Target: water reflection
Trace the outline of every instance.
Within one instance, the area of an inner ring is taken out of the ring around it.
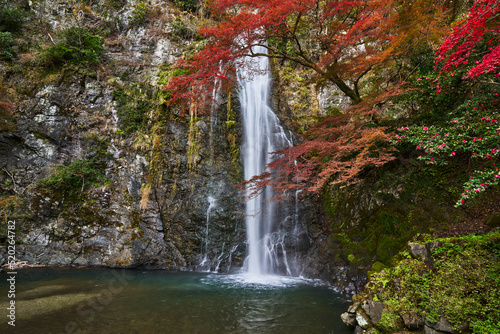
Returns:
[[[18,273],[17,294],[16,333],[146,333],[289,333],[335,333],[340,334],[352,332],[340,320],[340,314],[346,310],[346,301],[332,290],[313,281],[286,278],[282,279],[276,278],[274,284],[248,283],[243,276],[235,275],[231,276],[194,273],[177,273],[162,271],[136,271],[60,268],[32,268]],[[0,274],[0,296],[6,296],[6,274]],[[4,333],[15,332],[1,319],[0,332]],[[0,307],[5,310],[5,298],[1,298]],[[2,319],[7,319],[3,314]]]

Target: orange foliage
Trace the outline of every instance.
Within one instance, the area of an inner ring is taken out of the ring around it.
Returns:
[[[389,59],[390,53],[384,51],[394,38],[388,18],[393,0],[343,1],[292,0],[216,0],[211,3],[212,13],[219,20],[216,26],[201,29],[199,33],[205,36],[209,42],[203,50],[187,59],[180,60],[177,65],[190,73],[173,78],[167,88],[172,91],[171,105],[197,99],[202,103],[210,98],[215,79],[224,80],[234,80],[234,67],[242,64],[243,57],[247,55],[254,56],[262,55],[254,53],[252,47],[257,45],[264,46],[268,51],[264,56],[292,61],[314,71],[318,83],[327,81],[334,84],[355,103],[362,101],[362,95],[359,90],[359,81],[371,70],[380,66]]]
[[[394,134],[387,131],[386,127],[377,126],[376,122],[379,117],[379,111],[375,111],[375,106],[382,104],[393,96],[400,94],[399,88],[394,88],[369,101],[365,101],[353,107],[345,114],[333,117],[329,117],[315,124],[305,135],[305,141],[300,145],[283,149],[275,154],[276,159],[268,165],[270,172],[255,177],[247,182],[252,185],[253,195],[269,185],[273,185],[276,200],[283,196],[289,190],[305,190],[304,194],[311,193],[320,193],[325,186],[338,184],[347,185],[358,182],[364,171],[371,168],[379,167],[395,159],[394,154],[397,150],[388,143],[393,138]]]

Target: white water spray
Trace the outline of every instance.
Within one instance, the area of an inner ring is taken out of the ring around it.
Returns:
[[[215,208],[216,202],[215,198],[214,198],[210,196],[208,197],[209,207],[207,208],[206,217],[205,239],[205,248],[204,252],[205,254],[203,259],[199,265],[199,267],[203,268],[208,265],[208,270],[206,271],[210,271],[210,264],[208,255],[209,233],[210,217],[210,213],[213,208]]]

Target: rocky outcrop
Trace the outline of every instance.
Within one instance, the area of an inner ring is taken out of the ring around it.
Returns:
[[[386,268],[377,273],[372,272],[370,279],[362,292],[352,297],[352,302],[347,311],[341,315],[342,321],[353,329],[355,333],[396,333],[453,334],[477,332],[488,332],[495,329],[496,314],[492,306],[497,302],[491,289],[496,290],[492,273],[498,270],[498,241],[500,236],[497,229],[488,234],[459,237],[443,238],[422,243],[410,242],[406,250],[399,254],[399,261],[394,268]],[[482,312],[486,309],[493,310],[488,312]],[[475,291],[474,295],[468,292]]]
[[[32,264],[193,269],[228,271],[233,266],[240,266],[244,257],[243,200],[233,185],[241,180],[239,165],[239,123],[237,119],[237,100],[227,105],[228,97],[224,97],[216,117],[211,120],[202,114],[194,120],[180,115],[179,111],[161,106],[161,98],[155,98],[162,90],[169,66],[196,41],[178,37],[172,24],[176,18],[189,16],[162,1],[149,1],[143,18],[132,0],[110,13],[111,1],[95,1],[87,6],[77,1],[61,1],[43,0],[27,6],[26,15],[34,22],[49,22],[48,31],[40,31],[39,25],[26,23],[27,35],[49,41],[56,38],[56,31],[76,25],[105,36],[102,60],[98,66],[68,66],[42,74],[28,53],[11,62],[0,63],[1,100],[14,104],[17,127],[16,132],[0,134],[0,181],[2,198],[16,198],[16,211],[9,218],[16,221],[17,259]],[[70,195],[57,188],[45,191],[39,181],[55,174],[57,166],[67,166],[76,161],[91,161],[107,180],[93,184],[85,182]],[[142,113],[136,127],[126,128],[128,112],[136,115],[140,107]],[[208,213],[211,198],[215,204]],[[2,246],[0,255],[6,251]]]
[[[363,300],[361,301],[356,301],[349,307],[347,312],[343,313],[341,316],[342,321],[351,327],[355,329],[355,332],[364,332],[368,333],[372,330],[375,325],[379,323],[382,317],[384,306],[382,302],[370,300]]]

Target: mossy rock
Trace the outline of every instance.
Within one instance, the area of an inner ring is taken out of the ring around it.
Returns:
[[[492,228],[500,227],[500,213],[493,213],[492,215],[485,219],[484,223]]]
[[[381,271],[385,268],[387,268],[388,267],[381,262],[378,261],[376,262],[372,265],[371,269],[373,272],[377,272],[377,273]]]

